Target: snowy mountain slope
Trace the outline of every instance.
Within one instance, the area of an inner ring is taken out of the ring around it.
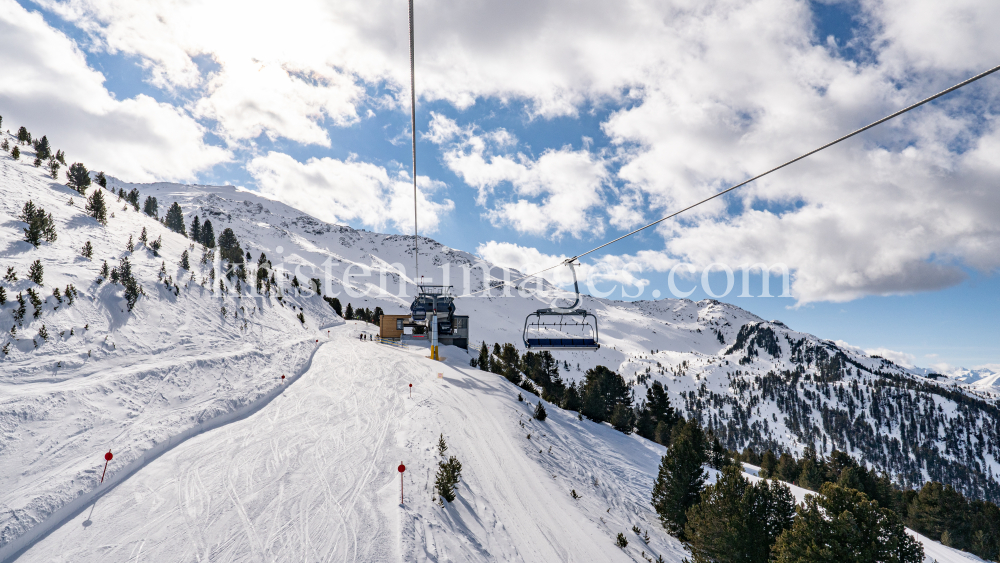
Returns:
[[[182,250],[189,250],[200,279],[213,265],[200,265],[189,241],[132,209],[106,191],[109,218],[106,228],[84,214],[82,197],[32,166],[30,148],[24,147],[21,163],[0,155],[0,275],[13,267],[18,281],[1,281],[9,299],[0,309],[0,345],[10,345],[0,360],[0,488],[0,550],[74,499],[93,491],[100,478],[98,461],[111,448],[117,463],[130,464],[158,445],[260,399],[280,384],[281,373],[295,374],[304,367],[316,345],[316,327],[341,322],[322,301],[301,299],[308,325],[302,326],[291,306],[260,296],[239,297],[201,286],[177,265]],[[104,259],[113,267],[126,255],[145,293],[131,313],[126,310],[121,285],[95,283]],[[21,208],[29,199],[53,216],[58,239],[35,248],[22,240]],[[31,302],[21,326],[13,318],[19,292],[26,298],[29,288],[44,298],[37,319]],[[151,240],[163,237],[159,258],[137,240],[145,226]],[[37,259],[45,266],[42,285],[26,280],[30,266]],[[76,287],[76,300],[56,299],[52,288]],[[179,287],[167,287],[157,275],[162,265]],[[95,248],[92,261],[80,255],[86,241]],[[136,246],[134,253],[124,250],[130,235]],[[44,325],[48,340],[39,334]]]
[[[634,436],[628,436],[551,406],[549,419],[539,423],[528,415],[538,398],[515,387],[501,377],[453,362],[437,363],[425,359],[426,349],[400,349],[358,340],[359,322],[334,328],[317,353],[312,367],[279,398],[251,417],[190,440],[145,467],[26,551],[18,561],[37,562],[118,560],[187,561],[345,561],[642,561],[661,555],[665,561],[679,562],[687,555],[681,543],[662,532],[648,500],[663,447]],[[431,500],[439,434],[464,467],[456,501],[443,507]],[[978,561],[974,558],[918,536],[932,560],[942,563]],[[406,501],[400,504],[400,479],[395,466],[402,461],[407,467],[403,480]],[[630,542],[623,550],[614,545],[619,532]],[[632,532],[632,525],[649,534],[648,542]],[[798,501],[807,492],[793,486]],[[446,348],[446,355],[461,356],[457,349]]]
[[[599,319],[602,348],[595,352],[558,352],[567,379],[580,381],[586,368],[601,364],[615,368],[635,385],[647,385],[655,378],[666,384],[674,401],[688,416],[698,417],[733,449],[748,447],[800,451],[809,443],[825,454],[836,447],[900,478],[901,482],[914,487],[933,479],[949,482],[973,497],[1000,499],[1000,428],[997,393],[988,388],[920,377],[884,359],[794,330],[778,322],[767,322],[737,307],[714,301],[665,300],[625,302],[583,296],[582,306]],[[412,278],[413,237],[385,235],[325,224],[301,212],[249,192],[223,187],[127,184],[123,187],[154,195],[163,203],[178,201],[189,218],[197,213],[231,228],[256,252],[263,251],[303,278],[315,276],[327,280],[323,292],[366,307],[380,306],[387,314],[406,312],[415,288]],[[480,262],[473,256],[421,238],[422,280],[456,285],[458,312],[469,315],[471,341],[520,343],[525,316],[565,293],[545,283],[518,286],[501,281],[516,279],[520,274]],[[497,283],[501,288],[469,295]]]

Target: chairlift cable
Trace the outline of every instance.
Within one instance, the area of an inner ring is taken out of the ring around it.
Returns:
[[[571,263],[578,259],[633,235],[650,227],[672,218],[768,175],[881,124],[961,88],[1000,70],[1000,65],[992,68],[889,115],[793,159],[697,202],[677,211],[594,248],[534,273],[523,276],[511,282],[515,284],[520,281],[543,273],[563,265]],[[493,288],[486,288],[467,294],[461,297],[468,297]]]
[[[415,273],[414,280],[419,280],[419,253],[418,246],[419,242],[418,235],[417,213],[418,205],[417,177],[416,172],[416,145],[415,122],[415,79],[414,56],[414,34],[413,11],[413,0],[409,0],[408,4],[409,8],[409,42],[410,64],[411,92],[411,126],[412,148],[412,167],[414,202],[414,219]]]

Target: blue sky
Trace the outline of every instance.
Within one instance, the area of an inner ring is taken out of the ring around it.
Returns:
[[[647,12],[625,13],[598,1],[567,17],[568,3],[540,2],[487,14],[467,5],[417,4],[418,174],[428,203],[426,236],[520,269],[577,254],[997,63],[1000,43],[985,44],[974,20],[988,20],[993,6],[969,1],[954,8],[967,18],[946,19],[935,2],[875,3],[760,0],[746,3],[715,2],[693,11],[683,3],[651,2],[648,10],[664,10],[663,26],[649,25]],[[101,86],[87,83],[97,101],[79,112],[136,112],[121,117],[150,148],[127,165],[96,154],[91,158],[125,179],[227,183],[259,190],[294,205],[317,200],[321,218],[386,232],[411,232],[401,207],[410,155],[405,39],[405,4],[384,1],[367,12],[343,7],[257,17],[251,2],[242,32],[221,30],[217,39],[198,34],[227,3],[207,2],[203,13],[165,1],[144,7],[103,0],[17,2],[24,11],[40,13],[44,26],[16,13],[6,25],[68,36],[84,61],[50,52],[54,76],[72,63],[100,72]],[[668,295],[668,270],[676,264],[786,263],[794,271],[793,297],[740,297],[740,282],[723,300],[827,339],[841,340],[922,366],[956,367],[1000,363],[994,318],[998,318],[996,190],[999,177],[984,158],[998,138],[994,116],[998,77],[787,171],[659,230],[648,230],[583,261],[618,266],[631,262],[645,298]],[[41,120],[29,102],[0,89],[0,111],[8,128],[16,119]],[[79,138],[81,128],[71,112],[61,121],[26,125],[53,138]],[[927,46],[927,25],[973,25],[933,30],[940,44]],[[690,299],[707,297],[697,280],[679,279],[678,286],[696,288]],[[129,101],[147,97],[145,111],[129,109]],[[712,287],[724,287],[725,275],[709,275]],[[750,293],[760,295],[760,280],[755,273]],[[324,200],[342,181],[351,187]],[[67,148],[88,157],[86,145]],[[304,179],[325,178],[311,187]]]

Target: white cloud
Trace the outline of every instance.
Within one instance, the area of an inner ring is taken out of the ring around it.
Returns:
[[[183,110],[142,95],[127,100],[117,100],[103,87],[104,77],[88,67],[83,54],[70,39],[47,25],[39,14],[28,12],[13,0],[0,0],[0,65],[4,76],[0,83],[0,103],[7,128],[25,125],[36,136],[46,135],[57,148],[65,150],[69,159],[84,162],[90,169],[101,170],[130,181],[169,180],[191,180],[195,174],[231,158],[227,151],[206,145],[203,140],[205,130]]]
[[[907,353],[892,350],[882,347],[877,348],[867,349],[864,352],[869,355],[877,355],[893,362],[905,368],[911,368],[915,367],[915,356]]]
[[[312,158],[303,164],[284,153],[270,152],[265,156],[254,158],[246,167],[258,184],[262,193],[299,209],[306,210],[324,221],[335,223],[358,221],[374,229],[383,229],[389,224],[404,232],[411,232],[413,228],[413,203],[412,178],[405,175],[393,177],[384,168],[368,163],[351,160],[345,161],[329,158]],[[420,230],[421,235],[435,232],[443,216],[453,210],[455,204],[447,199],[437,202],[428,198],[427,194],[443,187],[440,183],[418,175]]]
[[[565,255],[551,255],[543,253],[537,249],[506,242],[490,241],[477,247],[476,253],[486,261],[499,266],[516,270],[525,275],[534,274],[543,270],[539,276],[551,283],[567,288],[572,288],[573,272],[568,266],[558,265],[570,257]],[[600,291],[608,291],[607,283],[620,284],[630,287],[647,286],[649,281],[638,276],[647,265],[636,260],[624,261],[617,257],[607,257],[599,261],[585,261],[574,267],[581,291],[587,292],[588,284],[601,284]],[[531,280],[526,280],[523,284],[528,284]]]
[[[993,29],[1000,6],[978,0],[863,0],[858,20],[869,24],[857,41],[874,55],[860,62],[848,60],[816,34],[814,16],[806,0],[639,1],[623,3],[587,0],[571,4],[554,0],[477,3],[446,0],[416,5],[417,86],[421,100],[444,100],[461,109],[489,96],[530,119],[577,115],[583,104],[626,104],[602,124],[611,148],[529,150],[503,128],[484,133],[435,115],[426,138],[440,145],[445,164],[476,189],[491,221],[522,233],[549,236],[600,237],[607,225],[624,230],[693,202],[869,122],[995,62],[1000,36]],[[698,264],[785,263],[795,271],[793,292],[801,303],[933,290],[959,283],[967,266],[990,272],[1000,267],[1000,193],[995,189],[1000,143],[996,102],[984,94],[985,80],[974,96],[958,93],[745,188],[730,201],[716,201],[656,228],[666,241],[651,251]],[[329,143],[324,126],[355,124],[368,86],[386,84],[395,100],[377,100],[381,107],[408,107],[409,76],[405,13],[398,3],[305,0],[284,11],[260,0],[187,2],[179,0],[40,0],[42,5],[91,33],[100,49],[139,56],[153,83],[169,89],[192,89],[199,98],[191,107],[199,117],[217,120],[217,131],[232,144],[250,143],[259,134],[322,145]],[[171,140],[185,148],[155,164],[169,171],[209,166],[186,161],[207,156],[190,124]],[[156,124],[187,123],[185,114],[137,97],[134,108],[106,122],[117,126],[157,114]],[[197,64],[207,59],[218,68],[205,73]],[[132,159],[124,167],[162,159]]]
[[[603,234],[604,222],[594,211],[596,207],[603,204],[604,185],[611,179],[606,162],[588,150],[574,150],[570,147],[546,150],[535,160],[521,152],[513,153],[518,140],[503,128],[479,134],[474,126],[462,128],[449,118],[432,113],[431,132],[426,136],[435,143],[448,145],[443,157],[446,166],[478,191],[477,202],[481,205],[488,205],[489,196],[502,184],[509,183],[512,188],[511,198],[494,201],[487,214],[495,225],[507,225],[522,233],[556,237],[568,234],[578,238],[585,234]]]

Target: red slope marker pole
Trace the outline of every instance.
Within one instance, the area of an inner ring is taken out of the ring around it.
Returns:
[[[413,386],[411,382],[409,385],[409,397],[412,398],[412,388]]]
[[[403,489],[403,472],[404,472],[406,468],[404,467],[406,466],[401,463],[397,469],[400,474],[401,482],[401,504],[404,504]]]
[[[102,476],[99,484],[102,484],[106,473],[106,471],[108,464],[113,457],[113,455],[110,450],[104,455],[106,462]]]

